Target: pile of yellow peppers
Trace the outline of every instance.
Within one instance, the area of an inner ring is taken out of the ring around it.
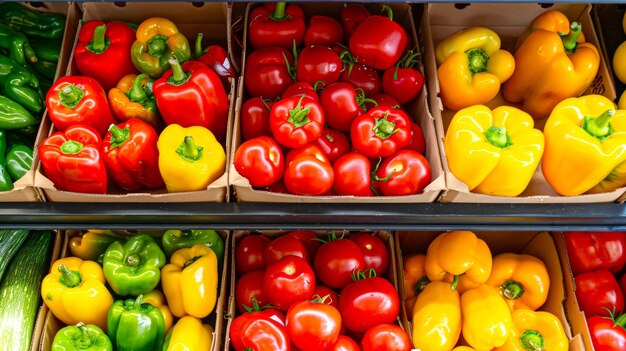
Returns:
[[[438,44],[436,52],[442,101],[446,107],[457,111],[447,129],[444,144],[450,171],[472,191],[481,194],[512,197],[520,195],[527,187],[540,164],[545,179],[558,194],[566,196],[613,191],[626,185],[626,110],[618,110],[613,102],[603,96],[591,95],[578,98],[590,85],[597,74],[600,58],[597,48],[585,42],[578,22],[571,23],[562,12],[550,10],[535,18],[520,38],[514,56],[500,49],[500,40],[496,33],[486,28],[472,27],[456,33]],[[502,85],[502,96],[509,102],[522,104],[522,109],[502,105],[492,110],[484,105],[498,94]],[[626,43],[615,54],[626,81]],[[534,119],[547,117],[543,131],[534,128]]]
[[[550,313],[537,310],[546,302],[550,285],[548,273],[544,263],[536,257],[523,254],[505,253],[492,257],[489,247],[471,231],[453,231],[440,234],[429,246],[426,255],[415,255],[404,258],[404,277],[407,309],[412,320],[412,339],[414,347],[423,351],[486,351],[490,350],[507,351],[538,350],[563,351],[568,350],[568,339],[558,318]]]
[[[613,70],[615,75],[622,83],[626,84],[626,41],[624,41],[617,49],[614,54],[612,63],[613,65]],[[618,105],[620,109],[626,109],[626,91],[624,91],[621,96],[619,100]],[[622,26],[625,35],[626,33],[626,13],[625,13],[622,22]]]

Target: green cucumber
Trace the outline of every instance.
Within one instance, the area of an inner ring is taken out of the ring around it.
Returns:
[[[1,282],[4,273],[10,261],[14,255],[22,245],[28,236],[29,231],[25,230],[0,230],[0,280]]]
[[[4,278],[0,284],[0,342],[5,350],[29,350],[34,327],[40,303],[40,284],[49,267],[50,253],[53,242],[53,233],[49,231],[40,231],[31,233],[11,261]]]

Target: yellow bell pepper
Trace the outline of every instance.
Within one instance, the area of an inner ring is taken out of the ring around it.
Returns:
[[[618,108],[621,110],[626,110],[626,89],[622,94],[619,100],[618,104]]]
[[[166,299],[164,295],[161,291],[157,290],[153,290],[143,295],[143,302],[148,303],[153,306],[160,310],[163,316],[165,329],[166,334],[172,326],[174,318],[169,308],[166,303]]]
[[[403,274],[405,294],[406,299],[405,302],[405,307],[408,317],[412,315],[413,307],[418,296],[430,282],[425,271],[425,255],[418,254],[409,256],[403,259]]]
[[[465,346],[459,346],[455,348],[454,347],[453,351],[475,351],[477,350],[471,347]]]
[[[471,289],[462,294],[461,299],[461,308],[463,319],[462,333],[465,340],[469,345],[479,351],[488,351],[494,348],[504,345],[511,333],[512,325],[512,319],[510,310],[506,303],[502,298],[494,287],[487,285],[482,285],[477,288]]]
[[[166,184],[168,192],[193,191],[206,189],[208,185],[224,174],[226,157],[224,149],[209,129],[199,126],[184,128],[176,124],[171,124],[161,132],[157,144],[159,151],[159,169]]]
[[[543,176],[557,193],[566,196],[572,196],[584,193],[594,193],[609,192],[626,185],[626,110],[616,110],[612,101],[600,95],[590,95],[577,98],[570,98],[563,101],[556,106],[545,124],[544,131],[546,142],[542,165]]]
[[[83,260],[76,257],[67,257],[54,262],[48,275],[43,279],[41,287],[41,295],[44,302],[55,316],[65,324],[74,325],[80,322],[87,324],[94,324],[106,331],[106,322],[109,309],[114,302],[111,294],[105,286],[105,279],[102,268],[96,262]]]
[[[432,281],[439,281],[444,279],[448,273],[456,277],[464,274],[466,278],[473,282],[480,284],[485,283],[491,274],[492,266],[492,257],[488,245],[481,239],[477,238],[473,232],[469,231],[452,231],[441,234],[429,245],[425,262],[425,268],[428,278]],[[452,284],[456,289],[456,283]]]
[[[460,110],[454,116],[447,130],[444,145],[450,170],[458,179],[467,185],[469,190],[482,194],[502,196],[516,196],[523,192],[528,185],[542,157],[544,146],[544,137],[542,132],[534,128],[534,122],[531,116],[515,107],[502,106],[491,111],[487,106],[477,105]]]
[[[512,315],[513,325],[510,335],[506,343],[500,347],[493,350],[496,351],[533,351],[537,350],[556,351],[567,351],[569,346],[569,342],[562,325],[557,317],[547,312],[520,309],[513,311]]]
[[[617,49],[614,54],[612,62],[613,70],[616,76],[622,83],[626,83],[626,41],[624,41]]]
[[[164,342],[163,349],[165,351],[204,351],[211,350],[214,332],[212,327],[207,324],[202,324],[202,321],[192,316],[183,316],[167,335]]]
[[[197,244],[189,248],[180,249],[174,252],[168,264],[162,270],[162,287],[172,313],[175,317],[181,317],[188,315],[199,318],[203,318],[209,315],[215,307],[218,287],[218,266],[217,257],[212,249],[202,244]]]
[[[523,110],[527,112],[534,118],[538,119],[547,117],[555,106],[561,101],[569,97],[579,96],[587,89],[596,76],[600,63],[600,56],[596,47],[592,44],[583,42],[577,43],[582,29],[580,23],[574,22],[570,25],[566,16],[557,11],[546,11],[533,20],[529,28],[530,33],[520,45],[514,54],[516,65],[515,71],[508,81],[504,83],[503,92],[505,99],[511,102],[523,102]],[[563,23],[567,23],[569,28],[562,28]],[[561,37],[560,33],[566,34]],[[540,21],[541,25],[535,23]]]
[[[460,299],[458,291],[452,288],[452,284],[439,281],[432,281],[418,296],[412,314],[412,341],[415,348],[425,351],[449,351],[453,349],[459,338],[461,331],[461,314]]]
[[[547,269],[543,261],[533,256],[524,254],[504,253],[498,255],[493,258],[493,265],[492,272],[486,283],[498,289],[501,295],[509,306],[511,310],[522,309],[536,310],[544,304],[547,298],[550,285],[550,281]]]
[[[457,32],[439,43],[436,48],[436,55],[438,67],[438,76],[442,101],[448,109],[457,110],[476,104],[484,104],[491,100],[498,94],[501,84],[507,80],[512,75],[515,68],[515,62],[513,57],[508,51],[500,50],[501,40],[494,31],[483,27],[470,27]]]

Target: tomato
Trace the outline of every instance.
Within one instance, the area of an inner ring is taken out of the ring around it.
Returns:
[[[412,150],[416,151],[423,155],[425,154],[426,144],[425,138],[421,128],[417,123],[411,122],[411,136],[409,144],[406,148]]]
[[[375,107],[381,107],[386,106],[399,109],[403,109],[402,108],[400,104],[396,99],[391,96],[384,94],[378,94],[371,97],[371,100],[375,101],[376,105],[370,102],[366,102],[366,108],[368,111],[374,108]]]
[[[340,81],[350,83],[355,89],[360,87],[364,92],[365,96],[373,96],[381,93],[382,89],[381,77],[377,70],[358,63],[348,63],[343,69],[340,77]]]
[[[353,121],[350,134],[352,146],[361,153],[370,158],[387,157],[404,148],[409,144],[410,138],[411,128],[409,116],[401,110],[388,107],[377,107],[358,117]]]
[[[312,100],[319,104],[319,97],[313,85],[307,82],[296,82],[288,87],[283,93],[281,98],[285,99],[289,97],[299,97],[303,96]]]
[[[315,275],[312,269],[305,259],[295,256],[286,256],[267,266],[264,275],[263,290],[270,303],[283,311],[287,311],[290,306],[294,303],[310,299],[313,294],[316,283]]]
[[[286,256],[292,255],[300,257],[304,259],[308,262],[310,262],[310,257],[307,249],[302,242],[295,238],[288,236],[281,236],[271,241],[266,247],[264,254],[264,259],[266,266],[277,261]]]
[[[337,292],[325,286],[317,284],[313,296],[314,299],[324,299],[323,302],[332,306],[338,308],[338,302],[339,296]]]
[[[600,315],[603,316],[609,316],[609,311],[615,310],[618,314],[624,311],[625,304],[624,296],[618,282],[611,272],[605,269],[578,274],[574,277],[575,287],[575,292],[578,302],[581,311],[585,312],[586,316]]]
[[[329,351],[361,351],[360,347],[359,346],[354,340],[349,337],[344,335],[340,335],[336,343],[335,344]]]
[[[331,47],[336,44],[342,42],[343,38],[343,29],[341,25],[338,21],[331,17],[319,15],[315,15],[309,19],[309,25],[305,33],[304,40],[305,46],[318,45],[323,45]]]
[[[626,331],[622,314],[616,321],[602,316],[594,316],[587,318],[587,324],[591,338],[595,351],[619,351],[626,350]]]
[[[334,175],[332,167],[329,163],[322,161],[315,157],[306,155],[300,157],[289,163],[284,176],[285,185],[291,194],[304,195],[322,195],[326,193],[332,188],[334,180]]]
[[[269,128],[269,112],[273,103],[270,101],[266,101],[259,97],[254,97],[249,99],[242,105],[240,114],[241,132],[241,136],[243,141],[249,140],[261,136],[270,136],[271,134]]]
[[[399,299],[397,291],[391,283],[385,279],[380,277],[375,276],[356,281],[349,284],[341,291],[339,299],[339,310],[342,316],[343,322],[346,328],[356,333],[364,333],[372,327],[381,324],[393,324],[399,313]]]
[[[262,270],[265,268],[264,257],[264,251],[266,247],[270,242],[270,239],[262,235],[250,235],[241,239],[237,244],[235,251],[236,270],[240,274],[242,274],[256,270]]]
[[[319,248],[314,260],[314,270],[320,282],[329,287],[340,289],[351,283],[354,271],[365,268],[365,261],[362,253],[358,245],[354,242],[347,239],[339,239],[337,240],[331,240],[325,243]]]
[[[270,111],[270,129],[275,140],[280,144],[289,148],[294,148],[302,146],[318,138],[322,131],[324,123],[324,113],[321,106],[312,100],[301,97],[292,97],[279,100],[273,105]]]
[[[240,330],[233,335],[233,331],[231,328],[231,338],[233,341],[233,346],[236,351],[245,351],[249,350],[264,351],[290,351],[290,342],[286,327],[273,320],[268,318],[257,317],[255,318],[247,318],[241,325]],[[236,318],[246,318],[244,315]],[[234,342],[237,337],[238,342]]]
[[[325,88],[320,97],[320,103],[324,111],[326,124],[334,129],[345,132],[349,132],[353,120],[364,112],[362,107],[364,95],[358,95],[356,90],[349,83],[339,82],[330,85]]]
[[[282,350],[284,344],[289,342],[287,332],[285,326],[285,317],[282,312],[274,308],[269,308],[267,309],[254,311],[245,313],[237,317],[232,321],[229,334],[232,347],[236,350],[245,350],[244,342],[242,338],[242,333],[250,334],[247,330],[250,326],[250,322],[257,320],[265,320],[266,322],[263,322],[265,328],[264,332],[268,333],[267,338],[265,342],[269,342],[275,346],[279,346]],[[272,325],[266,321],[274,322]],[[253,327],[258,329],[259,325]],[[269,341],[274,338],[273,342]]]
[[[248,272],[243,275],[237,280],[235,290],[235,302],[238,310],[241,314],[247,312],[246,307],[250,308],[254,306],[253,297],[259,306],[265,305],[269,302],[262,291],[264,270],[256,270],[254,271]]]
[[[320,137],[313,141],[313,145],[314,144],[320,147],[322,151],[326,154],[331,164],[332,164],[341,156],[347,153],[350,149],[350,143],[348,137],[342,132],[332,129],[328,128],[324,128]]]
[[[312,156],[323,162],[331,164],[329,160],[325,153],[314,143],[310,143],[298,148],[293,149],[288,152],[286,159],[286,164],[289,165],[293,161],[298,158],[304,156]]]
[[[289,194],[289,192],[285,186],[283,181],[282,179],[278,181],[274,183],[273,183],[265,188],[267,191],[272,192],[285,194]]]
[[[317,238],[317,236],[314,232],[307,230],[293,230],[286,234],[286,236],[292,237],[297,239],[302,242],[307,249],[309,253],[309,257],[312,259],[315,255],[321,243]]]
[[[294,81],[290,74],[289,67],[285,61],[285,57],[291,65],[293,62],[293,56],[290,51],[284,48],[274,47],[269,47],[252,51],[248,56],[246,62],[246,69],[244,81],[245,88],[251,96],[273,99],[280,96]]]
[[[421,90],[424,84],[424,76],[419,70],[410,67],[415,61],[414,59],[420,54],[414,54],[412,51],[408,51],[398,63],[395,67],[391,67],[385,70],[382,79],[382,85],[384,93],[394,97],[403,105],[411,101],[417,97]]]
[[[340,59],[336,52],[327,46],[315,45],[306,47],[300,52],[297,58],[296,71],[296,76],[298,81],[303,81],[314,85],[317,81],[321,81],[327,86],[338,81],[341,74],[342,64]]]
[[[365,334],[361,342],[363,351],[411,351],[411,340],[408,334],[399,326],[392,324],[382,324],[370,328]]]
[[[383,160],[376,174],[377,178],[381,180],[377,182],[377,189],[380,189],[383,195],[390,196],[396,196],[417,194],[423,192],[424,188],[431,182],[431,173],[430,166],[427,159],[419,153],[413,150],[404,149]]]
[[[283,153],[281,147],[271,138],[267,136],[261,136],[249,140],[240,145],[235,152],[233,163],[235,168],[239,174],[247,179],[253,187],[264,187],[276,182],[282,178],[285,166]]]
[[[365,156],[357,152],[350,152],[340,157],[333,165],[333,169],[335,176],[333,188],[335,192],[339,195],[366,196],[374,196],[375,194],[372,189],[371,178],[371,167],[370,160]]]
[[[341,21],[344,28],[345,29],[346,39],[349,39],[352,34],[361,23],[370,16],[370,13],[366,7],[360,4],[348,4],[343,9],[340,14]]]
[[[338,309],[328,304],[311,301],[302,301],[291,306],[288,311],[286,317],[286,327],[292,343],[302,351],[312,351],[327,350],[335,344],[339,336],[341,328],[341,317]]]
[[[365,263],[367,268],[373,268],[375,271],[377,276],[382,276],[386,273],[389,263],[389,254],[388,249],[384,242],[377,236],[372,233],[363,232],[352,235],[349,239],[355,242],[360,248],[364,256]]]

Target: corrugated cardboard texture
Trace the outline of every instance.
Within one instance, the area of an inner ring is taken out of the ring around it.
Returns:
[[[218,231],[224,240],[224,259],[222,268],[217,300],[215,310],[207,317],[203,321],[208,323],[214,327],[214,333],[211,351],[217,351],[222,349],[222,337],[224,330],[224,311],[229,291],[227,287],[228,266],[230,250],[230,240],[229,233],[225,231]],[[33,339],[33,343],[30,351],[50,351],[54,337],[59,330],[66,325],[57,319],[48,308],[44,306],[46,312],[40,312],[40,318],[43,318],[43,322],[38,321],[37,325],[42,325],[37,339]],[[71,256],[69,249],[69,244],[71,236],[81,235],[82,232],[78,231],[69,230],[61,234],[64,238],[63,247],[59,244],[58,256],[54,258],[53,263],[56,259]],[[132,235],[137,232],[123,231],[115,231],[116,234],[123,235]],[[161,231],[151,231],[150,234],[160,238]],[[144,233],[147,231],[140,231]]]
[[[507,252],[520,253],[532,255],[540,259],[545,263],[550,279],[550,288],[546,303],[539,310],[551,312],[559,318],[570,341],[569,349],[573,351],[584,351],[582,339],[575,330],[573,337],[563,303],[570,290],[565,286],[558,253],[554,242],[549,233],[519,232],[475,232],[477,236],[487,243],[493,256]],[[403,271],[402,261],[404,257],[415,254],[426,254],[429,245],[441,232],[395,232],[397,265],[401,275]],[[411,324],[408,320],[406,308],[404,306],[405,296],[403,275],[397,277],[400,284],[400,295],[402,303],[401,314],[402,322],[410,334]]]
[[[224,317],[228,319],[227,323],[225,339],[225,346],[224,350],[230,350],[230,338],[229,338],[231,323],[239,314],[236,307],[235,294],[236,285],[238,276],[236,270],[235,249],[238,243],[244,238],[250,234],[250,232],[244,231],[233,231],[231,246],[230,279],[230,295],[228,307],[228,314]],[[390,232],[380,231],[375,234],[384,241],[387,246],[389,254],[389,266],[386,277],[395,287],[399,291],[400,284],[398,280],[399,276],[397,271],[396,252],[394,241],[394,237]],[[272,239],[279,237],[288,233],[290,231],[264,231],[260,232],[255,232],[252,234],[261,234]],[[319,238],[326,239],[328,232],[322,231],[315,231]],[[345,237],[349,237],[348,233]]]
[[[100,19],[105,21],[118,20],[139,24],[144,20],[151,17],[160,16],[172,20],[180,31],[188,38],[193,51],[193,44],[198,33],[204,33],[203,45],[217,44],[227,47],[230,30],[230,9],[226,2],[206,3],[164,2],[155,7],[153,3],[130,2],[126,3],[104,3],[82,3],[82,20]],[[36,168],[35,185],[45,196],[47,201],[56,202],[221,202],[228,201],[228,169],[232,130],[232,118],[235,102],[235,80],[231,80],[229,103],[229,119],[224,146],[227,158],[224,174],[208,186],[206,190],[189,192],[167,193],[165,188],[135,193],[127,193],[122,191],[109,181],[109,194],[86,194],[57,190],[54,185],[44,174],[39,163]],[[77,75],[78,73],[74,63],[72,48],[66,75]],[[56,130],[52,127],[49,134],[53,134]],[[81,31],[79,26],[76,31]]]
[[[432,181],[424,190],[423,194],[406,196],[355,197],[351,196],[304,196],[276,193],[252,188],[247,179],[239,174],[231,162],[229,173],[230,179],[229,183],[234,186],[235,193],[238,201],[247,202],[363,202],[373,203],[390,202],[396,203],[407,202],[434,202],[445,188],[445,181],[439,153],[437,149],[437,142],[432,115],[428,112],[426,87],[424,87],[417,99],[405,107],[410,114],[422,129],[426,140],[426,157],[430,164],[432,175]],[[408,4],[393,3],[388,5],[393,9],[394,19],[403,26],[414,43],[418,43],[411,8]],[[326,15],[338,18],[344,5],[340,3],[299,3],[308,18],[313,15]],[[243,86],[243,76],[238,83],[238,95],[235,110],[235,116],[231,152],[231,161],[236,150],[242,142],[239,127],[239,117],[242,104],[247,98]],[[382,4],[367,4],[371,13],[378,13]],[[246,12],[246,24],[248,14],[253,4],[250,4]],[[246,45],[244,41],[244,63],[246,58]],[[247,24],[243,34],[245,39],[247,36]]]
[[[609,193],[583,195],[570,197],[560,196],[552,189],[543,176],[539,166],[526,190],[516,198],[484,195],[469,192],[467,186],[455,177],[450,171],[443,144],[446,129],[455,112],[444,109],[439,96],[439,84],[437,78],[437,69],[434,53],[437,43],[460,29],[470,26],[484,26],[492,29],[500,36],[503,48],[512,52],[518,37],[534,17],[548,9],[538,4],[509,4],[498,3],[480,4],[476,3],[465,7],[452,4],[427,4],[421,24],[421,36],[425,45],[425,60],[430,110],[434,117],[442,163],[446,176],[447,191],[442,195],[442,202],[505,203],[586,203],[613,202],[626,192],[626,188],[621,188]],[[572,20],[578,20],[582,25],[586,40],[600,46],[591,20],[589,4],[556,4],[548,8],[562,11]],[[602,94],[612,99],[615,97],[615,92],[606,63],[602,62],[597,78],[586,93]],[[492,108],[503,105],[507,105],[520,108],[519,104],[508,103],[500,95],[486,105]],[[545,120],[537,120],[535,127],[542,130]]]

